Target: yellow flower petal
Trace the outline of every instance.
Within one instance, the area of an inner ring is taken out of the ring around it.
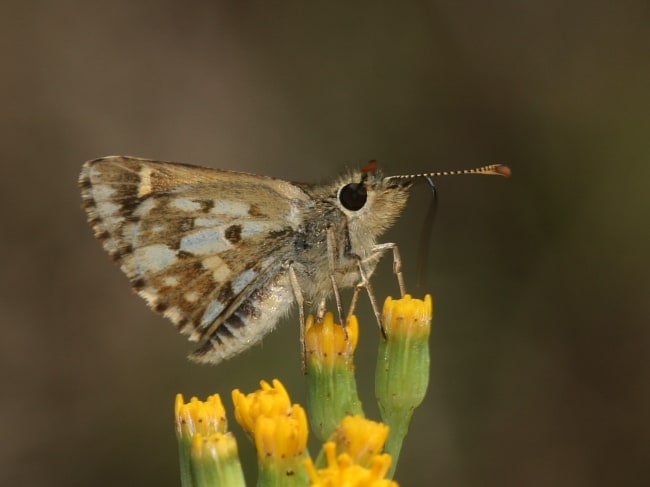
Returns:
[[[227,423],[225,409],[218,393],[208,397],[205,401],[200,401],[197,397],[192,397],[189,403],[184,403],[183,395],[177,394],[175,402],[175,408],[176,428],[178,436],[185,435],[189,436],[199,433],[205,436],[219,432],[224,433],[227,429]]]
[[[356,317],[352,316],[345,327],[335,323],[333,314],[329,312],[324,315],[323,323],[314,323],[314,317],[310,315],[307,319],[306,328],[306,343],[308,359],[331,367],[335,362],[342,359],[348,360],[356,348],[358,342],[359,332],[358,333],[359,326]]]
[[[265,381],[260,381],[261,389],[252,393],[245,395],[237,389],[232,391],[232,397],[235,408],[235,417],[237,421],[247,433],[254,434],[255,424],[260,415],[270,417],[289,414],[291,407],[291,402],[288,393],[280,381],[275,379],[272,386]]]
[[[308,434],[307,417],[303,408],[296,404],[288,415],[269,417],[262,416],[257,419],[254,435],[255,443],[259,458],[263,461],[291,460],[296,457],[301,457],[306,453]]]
[[[337,429],[332,436],[332,440],[337,444],[337,451],[348,454],[355,463],[365,466],[370,466],[373,458],[381,452],[385,444],[388,437],[389,429],[387,425],[367,419],[358,415],[345,417]]]
[[[390,455],[386,454],[373,456],[371,469],[354,463],[350,455],[343,453],[336,456],[336,446],[334,442],[327,442],[324,447],[327,461],[327,467],[319,470],[316,469],[311,459],[305,460],[305,465],[312,487],[399,487],[396,482],[384,478],[389,469],[391,461]]]
[[[426,295],[424,300],[416,299],[407,294],[402,299],[393,300],[390,296],[385,300],[382,316],[382,320],[388,336],[399,335],[414,337],[425,337],[429,335],[433,313],[433,305],[431,295]]]

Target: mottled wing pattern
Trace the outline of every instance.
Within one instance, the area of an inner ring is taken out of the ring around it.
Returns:
[[[134,289],[156,311],[173,321],[182,333],[189,335],[191,340],[205,341],[192,357],[199,361],[217,363],[249,347],[271,329],[294,300],[287,281],[285,260],[289,257],[291,235],[298,224],[296,208],[310,203],[308,196],[296,186],[280,180],[241,173],[126,157],[107,157],[85,163],[80,178],[84,205],[96,236],[129,278]],[[262,317],[261,309],[271,311]]]

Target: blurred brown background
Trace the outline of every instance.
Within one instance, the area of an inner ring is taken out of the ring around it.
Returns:
[[[649,485],[650,479],[650,294],[649,224],[650,218],[650,9],[647,2],[364,2],[339,7],[295,2],[69,2],[4,1],[0,7],[1,208],[0,484],[40,486],[179,485],[172,411],[174,393],[203,396],[220,391],[231,412],[230,389],[252,390],[260,379],[282,378],[296,402],[305,402],[304,380],[300,372],[297,318],[292,316],[261,346],[217,368],[195,366],[184,359],[191,348],[168,322],[149,311],[92,237],[81,208],[76,178],[83,161],[110,154],[127,154],[248,171],[299,181],[324,181],[376,157],[389,173],[470,167],[496,161],[512,165],[514,178],[455,178],[439,180],[440,204],[432,242],[427,289],[436,297],[430,393],[416,416],[396,474],[402,485],[493,486]],[[417,237],[429,196],[422,186],[399,223],[384,239],[401,244],[408,282],[415,282]],[[368,413],[377,418],[372,389],[377,329],[364,299],[359,378]],[[397,293],[388,258],[374,277],[379,297]],[[253,450],[232,420],[247,465],[254,466]]]

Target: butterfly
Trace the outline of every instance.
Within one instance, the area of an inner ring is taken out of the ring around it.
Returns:
[[[402,295],[404,291],[398,248],[394,243],[377,244],[377,238],[393,224],[407,203],[409,191],[415,180],[444,173],[384,177],[374,163],[328,184],[295,183],[259,175],[123,156],[111,156],[85,162],[79,178],[83,204],[95,235],[128,278],[135,292],[143,298],[153,310],[171,320],[181,332],[200,345],[190,356],[193,361],[215,364],[235,356],[261,340],[297,302],[302,326],[304,324],[304,305],[318,306],[318,316],[322,316],[326,299],[334,294],[340,316],[342,312],[340,288],[354,288],[353,304],[360,289],[366,288],[379,321],[379,314],[369,280],[381,256],[391,250]],[[510,176],[508,166],[492,165],[459,172]]]

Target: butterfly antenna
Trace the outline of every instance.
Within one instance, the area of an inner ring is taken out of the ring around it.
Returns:
[[[411,179],[424,178],[424,179],[442,176],[467,175],[473,174],[488,175],[496,175],[506,177],[511,177],[511,170],[508,166],[501,164],[493,164],[484,166],[476,168],[459,170],[441,171],[437,171],[428,173],[424,173],[405,175],[389,176],[384,179]]]

